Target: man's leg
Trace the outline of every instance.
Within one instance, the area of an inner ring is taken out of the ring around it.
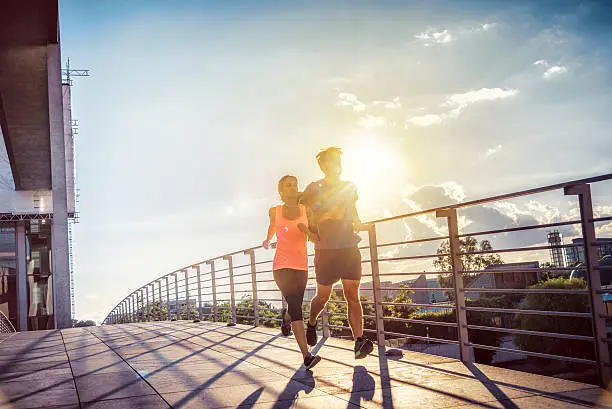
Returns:
[[[328,301],[331,295],[332,287],[331,285],[325,285],[317,284],[317,290],[316,294],[311,301],[310,308],[309,325],[314,326],[318,318]]]
[[[359,291],[360,281],[354,280],[342,279],[342,283],[345,300],[347,301],[347,309],[349,325],[351,328],[354,340],[363,336],[363,312],[361,303],[359,297]]]

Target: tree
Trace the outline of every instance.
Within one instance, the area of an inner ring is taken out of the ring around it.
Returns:
[[[73,322],[73,327],[81,327],[96,326],[97,324],[92,320],[82,321],[84,320],[72,320]]]
[[[473,271],[482,270],[493,264],[502,264],[503,261],[500,255],[495,253],[475,254],[470,254],[479,251],[490,251],[494,249],[488,240],[483,240],[480,242],[474,238],[468,236],[460,239],[460,246],[459,253],[461,253],[462,270],[467,271]],[[452,263],[450,255],[450,246],[449,241],[444,241],[437,250],[438,255],[433,264],[438,271],[447,272],[452,271]],[[438,281],[442,288],[450,288],[454,287],[452,274],[439,274]],[[477,273],[471,274],[462,274],[464,287],[467,288],[479,274]],[[445,291],[448,298],[454,300],[454,291]]]
[[[514,338],[517,345],[523,350],[565,356],[590,359],[594,359],[594,354],[591,342],[567,339],[518,334]],[[535,331],[592,336],[592,326],[589,318],[577,317],[544,316],[528,314],[517,314],[516,319],[520,329]],[[557,294],[529,293],[519,305],[519,309],[532,310],[586,312],[590,311],[587,294]],[[534,289],[586,289],[586,282],[582,279],[570,279],[559,277],[528,287]]]

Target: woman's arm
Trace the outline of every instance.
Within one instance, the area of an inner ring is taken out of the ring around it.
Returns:
[[[276,209],[274,208],[270,208],[269,211],[269,218],[270,222],[269,224],[267,233],[266,238],[263,242],[262,245],[266,251],[269,247],[270,241],[274,236],[275,232],[275,217]]]

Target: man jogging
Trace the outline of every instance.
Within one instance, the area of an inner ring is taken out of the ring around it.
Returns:
[[[317,285],[317,292],[311,303],[309,321],[307,325],[307,343],[313,347],[317,341],[316,327],[318,317],[330,298],[333,284],[341,279],[345,299],[347,303],[348,319],[355,342],[355,359],[361,359],[373,351],[373,342],[363,336],[363,312],[359,297],[359,289],[361,277],[361,255],[357,245],[361,238],[356,233],[362,228],[356,207],[356,202],[358,198],[356,186],[352,183],[340,179],[342,171],[341,148],[332,147],[318,152],[317,161],[325,177],[309,185],[301,196],[301,202],[307,207],[310,229],[318,238],[315,245],[315,269]]]

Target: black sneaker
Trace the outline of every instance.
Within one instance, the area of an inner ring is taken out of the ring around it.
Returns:
[[[291,335],[291,325],[288,314],[286,309],[282,309],[282,316],[281,331],[284,336],[288,336]]]
[[[366,338],[357,338],[354,349],[355,355],[355,359],[362,359],[372,352],[374,348],[372,341]]]
[[[306,332],[307,344],[311,346],[315,346],[317,343],[317,334],[316,329],[317,325],[316,322],[314,326],[312,326],[308,321],[307,323],[307,328]]]
[[[305,359],[304,360],[304,366],[305,366],[307,370],[309,370],[315,366],[315,365],[321,361],[321,357],[317,355],[313,355],[309,353]]]

